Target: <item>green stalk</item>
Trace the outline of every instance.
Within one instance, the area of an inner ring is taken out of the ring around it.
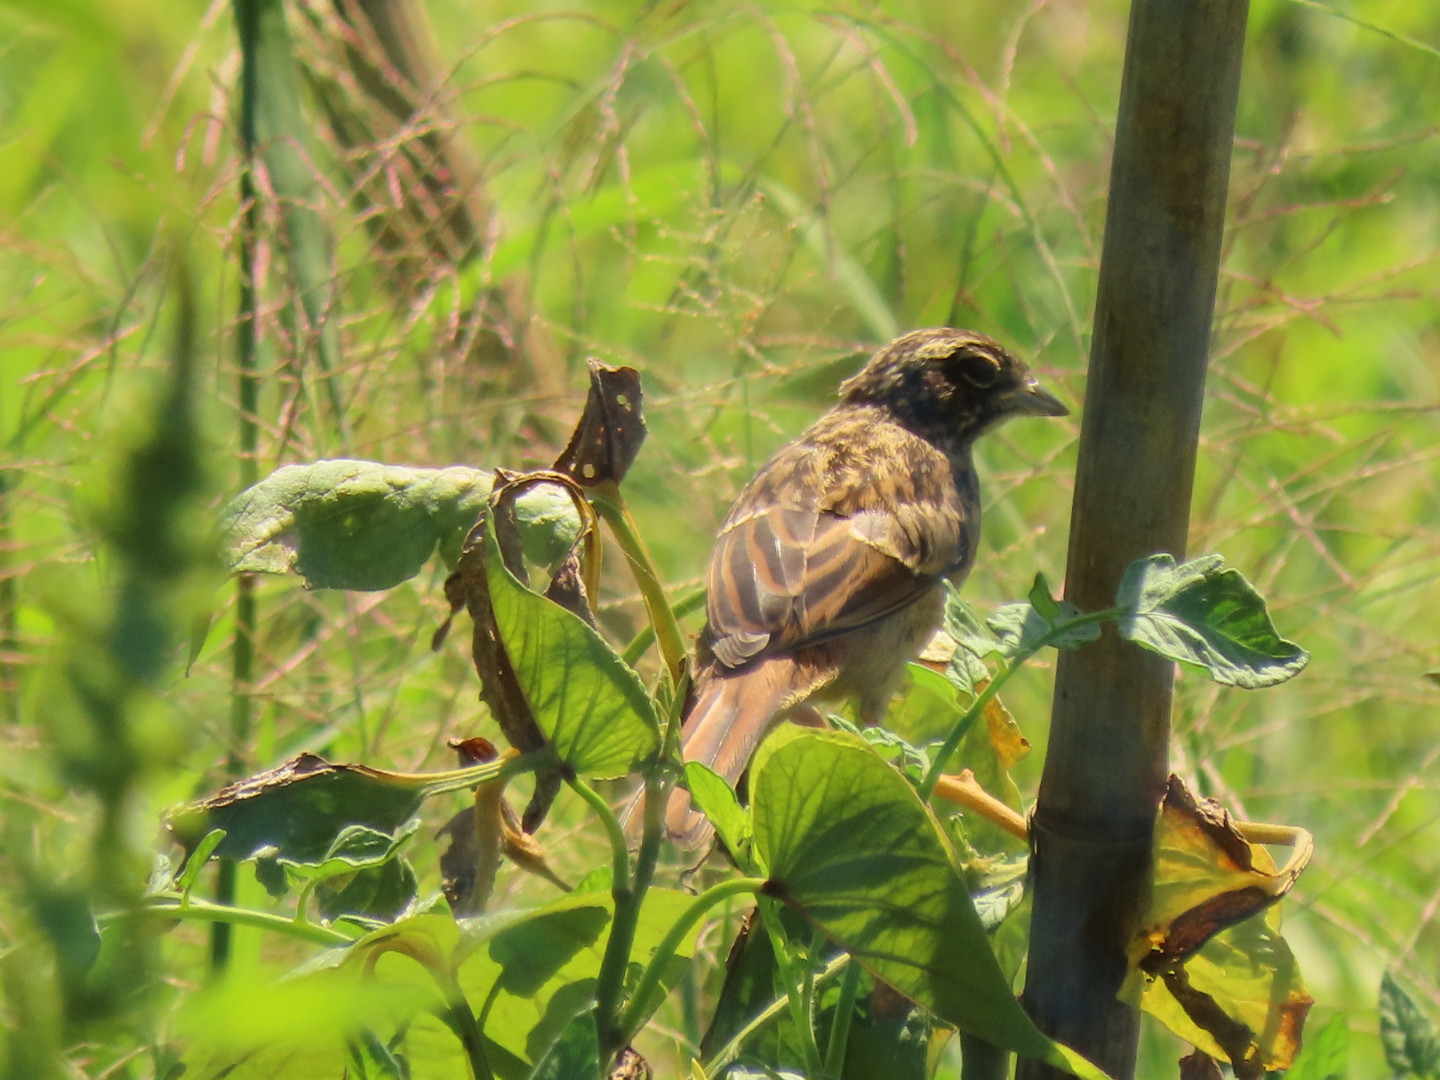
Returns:
[[[622,652],[622,661],[633,667],[656,640],[656,632],[653,623],[644,626]],[[704,608],[708,591],[703,587],[699,587],[678,597],[670,609],[677,620]]]
[[[1037,639],[1033,645],[1017,652],[1003,663],[1000,669],[956,723],[937,752],[919,788],[920,799],[928,801],[948,762],[969,730],[1001,688],[1025,662],[1053,642],[1062,638],[1077,626],[1116,620],[1126,609],[1117,607],[1082,615],[1055,626]]]
[[[821,1077],[823,1067],[810,1016],[802,996],[801,978],[797,976],[787,948],[787,943],[779,923],[778,909],[763,897],[760,904],[761,920],[769,937],[780,977],[787,992],[787,1002],[805,1061],[805,1074],[810,1077]]]
[[[846,966],[825,1052],[824,1071],[826,1075],[838,1077],[842,1075],[849,1034],[860,986],[861,966],[852,963]],[[831,970],[828,966],[815,977],[817,983]],[[848,959],[848,955],[842,953],[842,958]]]
[[[312,922],[294,920],[272,913],[216,903],[197,898],[155,897],[146,900],[143,906],[102,917],[102,921],[131,917],[141,917],[208,922],[217,925],[242,925],[279,933],[312,943],[327,946],[350,945],[356,938]]]
[[[702,1065],[707,1076],[718,1076],[727,1066],[737,1058],[746,1040],[753,1036],[762,1026],[786,1011],[789,1006],[789,996],[785,995],[776,998],[758,1012],[719,1050]],[[854,967],[848,954],[841,954],[830,961],[816,976],[817,984],[823,983],[844,968],[848,971]],[[847,1038],[849,1025],[847,1020],[846,1027]],[[852,997],[851,1006],[852,1013],[854,1001]]]
[[[607,523],[626,558],[642,595],[664,662],[674,684],[678,687],[688,651],[674,611],[671,607],[652,559],[616,485],[612,483],[587,490],[597,514]]]
[[[629,1043],[640,1029],[653,1006],[651,1000],[658,988],[665,969],[686,936],[711,908],[733,896],[758,892],[765,883],[763,879],[743,877],[720,882],[700,894],[665,934],[644,971],[631,997],[620,1025],[618,1049]]]
[[[624,980],[637,926],[641,898],[631,884],[629,855],[623,828],[605,799],[577,777],[567,777],[568,785],[589,805],[604,825],[612,850],[612,897],[614,909],[610,930],[596,983],[595,995],[596,1022],[602,1060],[608,1060],[623,1044],[617,1022]]]
[[[258,67],[256,60],[260,21],[259,0],[234,0],[234,13],[242,58],[239,127],[243,160],[238,194],[243,212],[238,238],[239,284],[236,348],[240,489],[246,489],[258,481],[259,427],[258,423],[259,383],[256,367],[258,306],[254,280],[254,254],[259,228],[257,194],[253,173],[257,130]],[[235,780],[245,775],[244,757],[253,724],[254,641],[258,624],[254,580],[246,574],[236,579],[236,624],[232,658],[229,745],[226,756],[226,777]],[[213,974],[223,972],[229,965],[232,943],[231,923],[217,921],[211,930],[210,965]],[[234,905],[238,870],[232,859],[221,859],[214,888],[217,904],[226,907]]]

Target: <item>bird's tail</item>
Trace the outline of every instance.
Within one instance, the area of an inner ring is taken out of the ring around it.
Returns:
[[[788,658],[776,657],[738,674],[705,678],[682,730],[682,754],[684,761],[705,763],[734,787],[746,769],[758,745],[795,692],[795,663]],[[694,808],[688,792],[678,788],[671,792],[665,815],[666,830],[674,841],[685,848],[697,848],[706,842],[714,830],[704,815]],[[643,824],[643,792],[631,805],[626,816],[626,829],[636,838]]]

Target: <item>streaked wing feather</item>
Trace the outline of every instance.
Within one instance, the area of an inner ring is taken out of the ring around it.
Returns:
[[[922,553],[893,516],[875,509],[850,516],[772,506],[731,521],[719,539],[710,575],[708,613],[714,656],[729,668],[769,651],[830,636],[880,618],[916,600],[940,575],[920,565]]]

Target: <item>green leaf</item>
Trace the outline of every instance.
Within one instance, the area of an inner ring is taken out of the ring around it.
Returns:
[[[541,908],[468,922],[454,956],[456,976],[488,1039],[501,1054],[491,1058],[498,1074],[523,1075],[503,1068],[495,1058],[501,1056],[529,1068],[541,1060],[555,1042],[565,1036],[573,1018],[590,1007],[608,935],[613,908],[609,894],[568,895]],[[693,897],[677,890],[651,888],[646,892],[631,953],[631,964],[646,963],[668,930],[693,903]],[[667,988],[675,986],[693,951],[698,926],[688,937],[662,982]]]
[[[1429,1080],[1440,1072],[1440,1038],[1434,1025],[1423,1014],[1387,970],[1383,975],[1380,988],[1380,1033],[1387,1063],[1397,1077],[1418,1077]]]
[[[396,856],[379,865],[364,868],[347,875],[328,878],[320,882],[315,891],[316,910],[322,919],[332,923],[342,916],[353,916],[390,923],[403,914],[415,902],[418,892],[418,879],[413,867],[404,856]]]
[[[625,664],[597,631],[575,615],[522,585],[506,568],[493,544],[486,544],[487,575],[496,624],[519,683],[539,727],[560,758],[579,775],[598,778],[618,778],[635,771],[658,751],[660,725],[652,702],[639,676]]]
[[[593,1009],[587,1007],[574,1016],[532,1071],[528,1080],[569,1080],[580,1077],[593,1077],[601,1075],[601,1062],[599,1057],[598,1034]]]
[[[752,836],[749,816],[740,805],[735,793],[721,776],[702,763],[692,761],[685,764],[686,783],[696,807],[704,813],[729,851],[738,858]]]
[[[763,743],[751,769],[756,849],[771,871],[764,891],[795,907],[874,974],[947,1021],[990,1042],[1090,1077],[1103,1075],[1081,1058],[1044,1037],[1021,1009],[992,952],[954,856],[936,822],[907,781],[854,735],[783,725]]]
[[[417,574],[438,544],[448,563],[453,564],[464,538],[485,507],[493,479],[489,472],[458,466],[445,469],[406,468],[344,458],[281,468],[231,501],[222,516],[227,561],[233,573],[298,573],[310,588],[377,590],[389,588]]]
[[[1251,689],[1278,684],[1298,674],[1309,661],[1308,652],[1278,635],[1262,598],[1237,570],[1225,567],[1222,556],[1208,555],[1177,566],[1169,554],[1157,554],[1130,564],[1117,591],[1116,604],[1126,610],[1117,623],[1121,636],[1167,658],[1203,670],[1216,682]]]
[[[969,603],[951,586],[947,585],[948,592],[944,617],[944,628],[960,649],[978,658],[1001,652],[1001,645]]]
[[[1062,616],[1064,611],[1062,604],[1053,597],[1048,582],[1042,573],[1037,573],[1031,590],[1027,597],[1030,603],[1043,618],[1053,621]],[[1078,610],[1071,607],[1072,612]]]
[[[388,835],[414,815],[427,793],[422,785],[362,766],[331,764],[313,754],[302,754],[280,767],[230,785],[213,796],[180,809],[167,818],[166,827],[190,851],[215,829],[224,829],[225,835],[213,849],[213,856],[246,860],[261,854],[282,857],[296,864],[323,862],[336,840],[348,827],[358,825]]]
[[[1284,1075],[1286,1080],[1344,1080],[1348,1077],[1349,1029],[1347,1018],[1342,1014],[1337,1014],[1317,1033],[1307,1031],[1302,1049]]]
[[[1006,605],[995,612],[986,620],[987,628],[998,637],[1002,651],[1008,656],[1036,650],[1046,644],[1061,649],[1075,649],[1100,637],[1100,626],[1093,622],[1081,622],[1067,629],[1066,624],[1079,619],[1082,613],[1073,605],[1055,599],[1051,594],[1048,583],[1042,574],[1037,574],[1028,597],[1030,603]]]
[[[418,820],[412,819],[393,834],[357,824],[348,825],[338,833],[323,856],[315,860],[298,859],[292,854],[281,855],[277,860],[290,875],[300,880],[320,880],[380,865],[391,860],[412,837],[418,826]]]
[[[947,597],[944,619],[944,629],[955,643],[955,649],[947,666],[945,677],[961,692],[973,697],[978,693],[978,685],[990,679],[991,673],[984,661],[985,656],[1002,653],[1001,644],[988,629],[970,604],[962,598],[954,587],[947,584]]]

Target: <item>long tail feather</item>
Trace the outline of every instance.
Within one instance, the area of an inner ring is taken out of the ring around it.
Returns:
[[[733,786],[738,782],[760,742],[777,715],[795,694],[795,663],[787,658],[774,658],[742,673],[706,679],[683,726],[682,753],[685,761],[698,761],[713,769]],[[678,788],[671,793],[665,815],[666,828],[672,839],[685,848],[696,848],[707,842],[713,831],[711,824],[692,804],[688,792]],[[634,799],[624,815],[627,832],[634,841],[643,827],[643,793]]]

